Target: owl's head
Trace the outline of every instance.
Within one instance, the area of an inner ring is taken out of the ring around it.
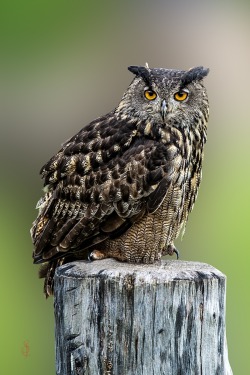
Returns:
[[[127,68],[136,76],[125,93],[119,105],[115,111],[123,117],[132,118],[141,121],[148,121],[162,125],[166,124],[173,125],[177,127],[188,127],[202,119],[204,123],[208,120],[208,100],[206,90],[201,80],[208,74],[209,70],[202,67],[196,67],[186,71],[157,68],[150,68],[146,65],[145,67],[137,66],[131,66]]]

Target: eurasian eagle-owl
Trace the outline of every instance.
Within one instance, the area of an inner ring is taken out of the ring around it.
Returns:
[[[188,216],[194,205],[201,179],[201,171],[209,109],[207,94],[202,80],[208,73],[208,69],[197,67],[185,71],[135,66],[129,68],[135,77],[116,109],[90,123],[69,140],[65,142],[60,150],[41,170],[41,174],[44,179],[44,195],[37,204],[39,214],[31,230],[34,247],[33,257],[35,263],[45,263],[40,270],[40,276],[45,278],[44,292],[47,296],[53,293],[53,280],[55,269],[58,265],[77,259],[100,259],[111,256],[121,261],[151,263],[161,258],[162,254],[172,254],[176,252],[174,241],[185,226]]]

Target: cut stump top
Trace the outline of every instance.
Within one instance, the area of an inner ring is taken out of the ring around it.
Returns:
[[[77,261],[66,264],[58,268],[56,272],[57,276],[62,277],[79,279],[87,277],[103,277],[116,278],[120,279],[129,275],[133,275],[135,283],[143,279],[144,282],[152,282],[153,280],[159,282],[168,282],[180,280],[184,280],[195,281],[207,279],[226,279],[226,276],[221,272],[210,265],[205,263],[185,261],[175,260],[162,260],[152,264],[135,264],[119,262],[113,259],[106,259],[102,260],[90,262],[88,261]]]

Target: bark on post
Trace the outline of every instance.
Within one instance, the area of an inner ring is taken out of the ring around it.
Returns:
[[[57,269],[55,280],[56,361],[57,375],[203,375],[233,375],[228,360],[225,325],[225,298],[226,278],[222,273],[209,265],[195,262],[173,261],[164,261],[151,265],[139,265],[122,263],[109,259],[90,263],[86,261],[69,263]]]

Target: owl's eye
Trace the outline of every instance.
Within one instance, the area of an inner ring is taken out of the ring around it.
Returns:
[[[184,101],[188,96],[188,92],[184,91],[180,91],[174,94],[174,99],[177,101]]]
[[[144,93],[144,95],[146,99],[151,101],[155,99],[157,96],[156,92],[152,90],[145,90]]]

